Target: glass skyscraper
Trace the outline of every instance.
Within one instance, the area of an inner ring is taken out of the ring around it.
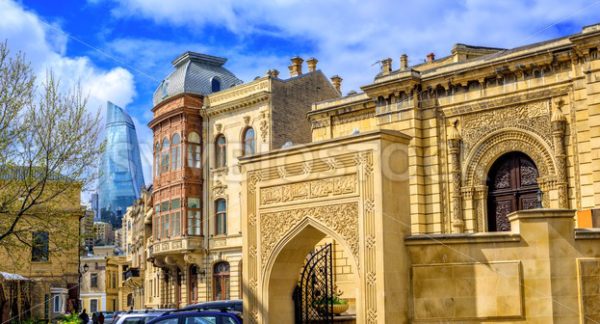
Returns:
[[[131,118],[123,109],[107,101],[106,134],[106,146],[100,168],[100,179],[98,189],[99,207],[102,221],[111,223],[115,227],[120,227],[122,217],[126,211],[127,207],[131,206],[134,201],[140,197],[141,188],[145,185],[136,130]]]

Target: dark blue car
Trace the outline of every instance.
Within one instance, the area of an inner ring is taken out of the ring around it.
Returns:
[[[146,323],[147,324],[242,324],[242,320],[238,314],[232,312],[212,311],[183,311],[179,312],[176,312],[161,316]]]

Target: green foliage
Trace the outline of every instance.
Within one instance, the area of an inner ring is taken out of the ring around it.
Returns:
[[[61,324],[78,324],[81,322],[77,313],[71,313],[73,314],[68,314],[66,315],[62,318],[58,320],[58,323]]]
[[[103,151],[103,146],[99,140],[101,122],[99,112],[91,115],[87,108],[87,100],[78,86],[72,89],[63,89],[51,70],[47,72],[46,78],[36,87],[34,74],[23,53],[11,54],[7,42],[0,43],[0,249],[4,249],[10,255],[19,255],[14,249],[31,247],[31,232],[48,229],[52,238],[51,252],[59,252],[77,245],[77,227],[61,226],[61,232],[55,232],[56,225],[65,222],[59,218],[67,214],[81,214],[79,199],[80,191],[93,184],[97,176],[95,166]]]

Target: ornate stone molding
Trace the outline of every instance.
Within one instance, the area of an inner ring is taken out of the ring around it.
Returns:
[[[263,270],[271,256],[273,249],[288,232],[305,218],[311,218],[324,224],[343,238],[350,247],[356,262],[358,263],[358,203],[349,203],[288,210],[261,214],[260,219],[260,229],[261,233],[268,233],[268,235],[261,235],[261,263]]]
[[[357,192],[357,179],[356,174],[345,175],[345,176],[322,179],[318,179],[304,182],[300,182],[270,187],[262,188],[260,194],[260,205],[263,206],[292,202],[297,202],[310,199],[321,198],[354,194]]]
[[[550,105],[548,100],[544,100],[525,104],[507,107],[498,109],[467,114],[461,117],[462,131],[462,139],[464,143],[464,149],[465,153],[469,153],[476,145],[480,139],[489,133],[510,127],[537,134],[549,145],[553,145],[550,135],[552,133],[551,126]]]
[[[488,172],[493,162],[503,154],[515,151],[523,152],[533,159],[542,177],[556,174],[556,163],[552,154],[552,148],[536,134],[519,129],[507,128],[492,133],[482,138],[476,145],[466,158],[463,169],[463,186],[485,185]]]

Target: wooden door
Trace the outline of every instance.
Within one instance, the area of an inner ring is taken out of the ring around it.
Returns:
[[[488,177],[488,231],[510,231],[510,224],[507,215],[513,211],[536,208],[539,206],[538,195],[539,187],[537,181],[539,175],[537,168],[531,159],[523,153],[517,152],[504,155],[496,161],[490,170]]]

